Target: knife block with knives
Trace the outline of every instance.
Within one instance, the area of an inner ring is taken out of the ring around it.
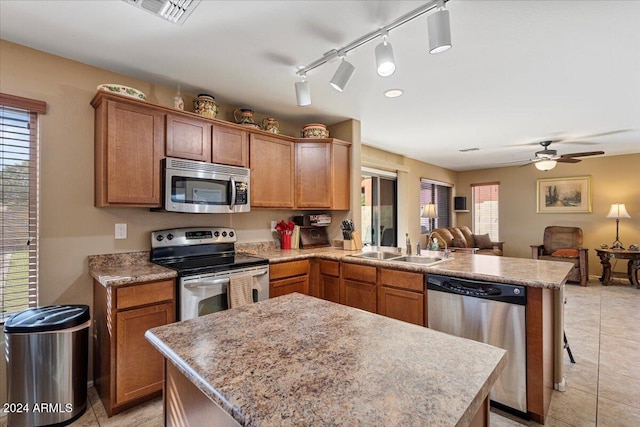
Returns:
[[[343,250],[357,250],[362,249],[362,243],[361,238],[359,232],[355,230],[354,224],[352,220],[343,220],[341,226],[344,241],[343,242]]]

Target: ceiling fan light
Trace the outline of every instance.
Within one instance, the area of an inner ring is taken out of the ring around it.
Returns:
[[[543,160],[535,163],[535,167],[539,170],[543,171],[547,171],[552,169],[556,167],[557,161],[553,160]]]
[[[352,64],[347,61],[343,58],[340,65],[331,79],[330,84],[334,89],[340,92],[343,92],[354,72],[355,68]]]
[[[429,53],[434,54],[444,52],[452,47],[451,38],[449,12],[447,9],[442,8],[428,16],[427,21],[429,45]]]
[[[391,44],[387,42],[385,37],[385,40],[376,46],[375,50],[375,54],[377,69],[377,73],[382,77],[386,77],[392,75],[395,71],[396,68],[393,51]]]

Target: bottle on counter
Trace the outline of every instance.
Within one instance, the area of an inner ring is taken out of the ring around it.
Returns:
[[[411,255],[412,251],[410,239],[408,233],[406,233],[406,253],[407,255]]]
[[[431,248],[433,250],[438,250],[439,248],[439,244],[437,238],[433,238]]]

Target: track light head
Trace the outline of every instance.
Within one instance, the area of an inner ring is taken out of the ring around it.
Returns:
[[[329,84],[336,90],[340,92],[343,92],[355,70],[355,68],[352,64],[345,60],[343,55],[340,65],[336,71]]]
[[[443,7],[427,17],[429,45],[430,44],[429,53],[434,54],[444,52],[452,47],[451,38],[449,12]]]
[[[306,75],[302,74],[302,81],[296,82],[295,86],[297,105],[300,106],[307,106],[311,104],[310,89],[309,82],[305,80]]]
[[[395,62],[393,51],[391,44],[387,42],[387,38],[385,34],[382,42],[376,46],[375,51],[375,55],[378,75],[385,77],[392,75],[395,71],[396,67]]]

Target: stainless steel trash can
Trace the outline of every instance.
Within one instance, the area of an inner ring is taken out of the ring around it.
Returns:
[[[69,424],[81,416],[87,407],[88,338],[90,321],[89,307],[85,305],[58,305],[28,309],[13,316],[4,324],[8,378],[8,425],[13,427],[32,426],[63,426]]]

